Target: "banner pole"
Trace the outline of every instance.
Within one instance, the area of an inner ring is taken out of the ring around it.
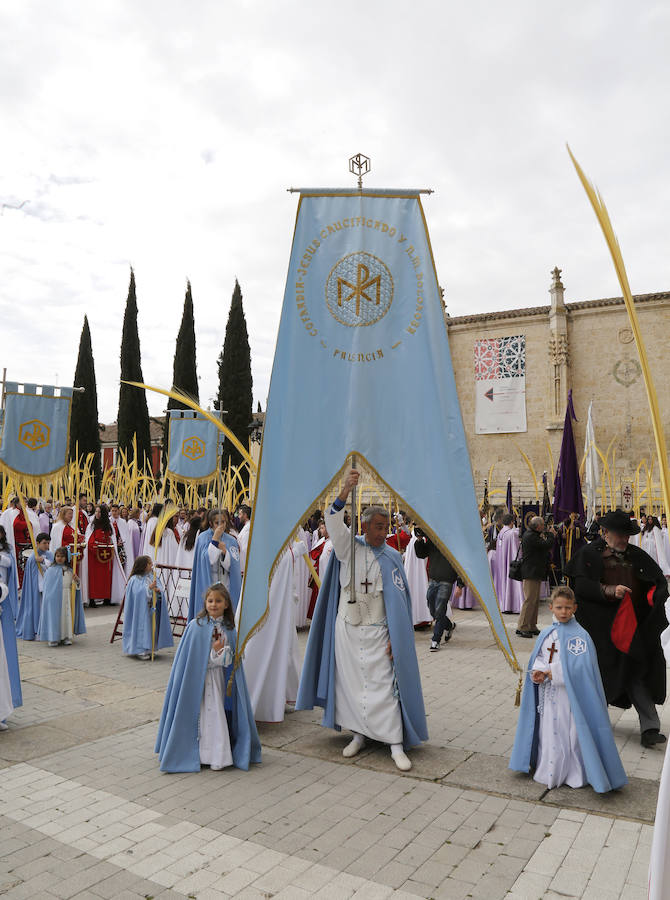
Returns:
[[[350,539],[351,543],[350,547],[351,551],[350,558],[350,596],[349,603],[355,603],[355,556],[356,514],[356,503],[357,487],[353,486],[351,492],[351,510]],[[352,460],[351,465],[352,469],[356,469],[356,455],[352,453]]]

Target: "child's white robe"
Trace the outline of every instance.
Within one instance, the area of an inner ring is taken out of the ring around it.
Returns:
[[[200,710],[199,729],[199,750],[201,763],[217,767],[233,766],[233,760],[228,725],[224,707],[226,690],[224,668],[232,663],[232,650],[227,643],[221,651],[210,650]],[[215,631],[223,632],[222,619],[216,620]]]
[[[557,650],[550,664],[551,646],[559,647],[558,632],[554,628],[545,640],[533,666],[534,671],[552,672],[552,679],[539,686],[540,712],[538,761],[533,779],[552,788],[565,784],[575,788],[583,787],[587,781],[578,739],[575,721],[570,708],[568,693],[565,685],[560,657]]]

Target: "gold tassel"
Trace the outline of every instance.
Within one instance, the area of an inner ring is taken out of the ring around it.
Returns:
[[[518,683],[515,696],[514,706],[518,708],[520,706],[522,689],[523,685],[523,673],[520,671]]]

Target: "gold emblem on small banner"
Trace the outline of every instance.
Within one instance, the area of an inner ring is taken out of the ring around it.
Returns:
[[[18,442],[32,451],[41,449],[49,445],[50,439],[50,428],[44,423],[36,419],[22,423],[19,427]]]
[[[193,436],[183,441],[182,446],[182,454],[193,461],[204,457],[205,453],[205,444],[202,440],[195,436]]]
[[[104,564],[108,563],[111,560],[113,552],[113,548],[109,546],[104,545],[96,548],[96,559],[99,563]]]
[[[340,323],[351,327],[370,325],[380,320],[388,312],[393,299],[394,287],[392,275],[385,263],[373,254],[361,251],[349,254],[338,261],[332,268],[326,281],[325,293],[326,303],[331,314]]]

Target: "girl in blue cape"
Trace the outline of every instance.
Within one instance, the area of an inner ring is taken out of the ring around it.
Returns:
[[[193,556],[188,616],[188,621],[192,620],[201,609],[207,589],[212,583],[222,583],[230,594],[233,610],[237,609],[241,587],[240,550],[236,539],[231,533],[232,523],[227,510],[211,509],[208,513],[208,528],[197,537]]]
[[[159,754],[160,770],[170,772],[198,772],[202,763],[215,770],[232,765],[247,771],[251,763],[261,763],[261,749],[242,666],[232,671],[233,654],[236,638],[231,598],[224,584],[218,583],[207,588],[204,608],[187,626],[174,659],[161,716],[155,750]],[[232,696],[226,696],[226,685],[232,675]]]
[[[16,637],[29,641],[35,640],[39,627],[45,571],[51,564],[53,560],[53,555],[49,550],[50,536],[45,533],[40,533],[35,537],[36,554],[31,552],[26,561],[21,592],[21,599],[16,624]]]
[[[540,633],[529,662],[518,724],[509,769],[524,772],[534,769],[534,779],[550,788],[566,784],[575,788],[590,784],[596,792],[602,793],[622,787],[628,782],[614,740],[594,645],[589,635],[573,618],[576,608],[575,595],[569,587],[561,586],[553,591],[550,602],[554,622]]]
[[[153,645],[154,657],[157,650],[173,646],[173,640],[166,595],[156,576],[152,576],[153,562],[149,556],[141,555],[135,559],[126,587],[123,611],[123,628],[122,647],[124,655],[133,655],[142,660],[151,660],[152,642],[152,622],[155,616],[155,633],[153,637]],[[154,592],[156,596],[156,604],[154,610]]]
[[[71,645],[74,634],[86,634],[85,618],[78,577],[74,575],[70,566],[68,550],[65,546],[55,550],[53,563],[45,573],[42,606],[37,635],[38,641],[47,641],[50,647],[56,647],[60,643]],[[71,591],[73,582],[76,586],[74,610],[74,623],[72,617]]]

